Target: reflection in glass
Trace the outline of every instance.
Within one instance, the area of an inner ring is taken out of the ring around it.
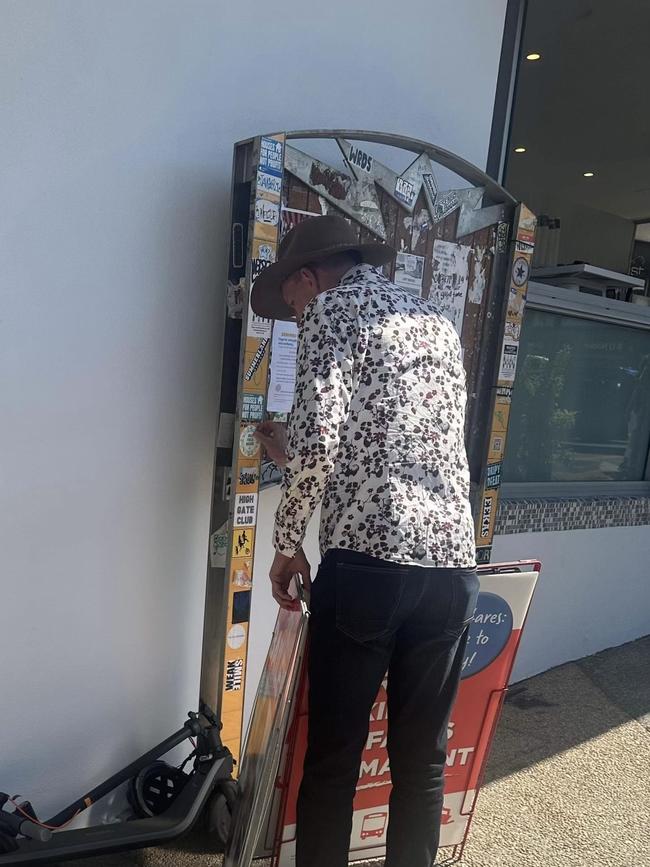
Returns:
[[[510,418],[510,427],[504,467],[504,479],[509,482],[581,481],[636,481],[643,480],[650,438],[650,332],[644,330],[533,310],[526,313]]]

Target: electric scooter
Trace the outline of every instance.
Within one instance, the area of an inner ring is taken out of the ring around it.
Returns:
[[[133,762],[44,822],[39,820],[31,804],[0,792],[0,865],[37,864],[93,856],[166,843],[189,832],[203,812],[208,830],[215,844],[215,851],[222,851],[227,841],[237,792],[236,783],[232,778],[233,756],[221,741],[219,720],[205,707],[198,713],[190,712],[184,726]],[[86,809],[127,781],[128,814],[117,822],[71,830],[64,829]],[[192,744],[192,752],[178,768],[160,760],[166,753],[187,741]],[[191,770],[184,769],[192,761]]]

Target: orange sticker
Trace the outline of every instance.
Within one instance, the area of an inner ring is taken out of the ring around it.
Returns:
[[[238,557],[231,560],[231,575],[230,582],[233,590],[243,590],[252,588],[252,559]]]

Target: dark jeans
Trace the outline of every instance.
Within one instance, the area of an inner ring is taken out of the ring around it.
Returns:
[[[383,678],[388,670],[388,747],[392,781],[385,867],[430,867],[437,853],[443,798],[443,776],[446,759],[448,719],[458,687],[469,622],[475,607],[479,583],[474,571],[403,566],[353,552],[339,550],[327,552],[312,588],[309,669],[309,737],[298,807],[296,867],[347,867],[352,819],[352,807],[371,710]]]

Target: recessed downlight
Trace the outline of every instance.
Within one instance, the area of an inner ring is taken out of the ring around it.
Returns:
[[[592,171],[587,171],[583,173],[583,175],[584,177],[589,178],[594,177],[594,174],[596,174]]]
[[[514,152],[517,153],[524,153],[526,152],[526,148],[522,146],[519,146],[514,148]]]
[[[541,59],[541,54],[536,52],[532,52],[526,55],[526,60],[531,61],[537,61]]]

